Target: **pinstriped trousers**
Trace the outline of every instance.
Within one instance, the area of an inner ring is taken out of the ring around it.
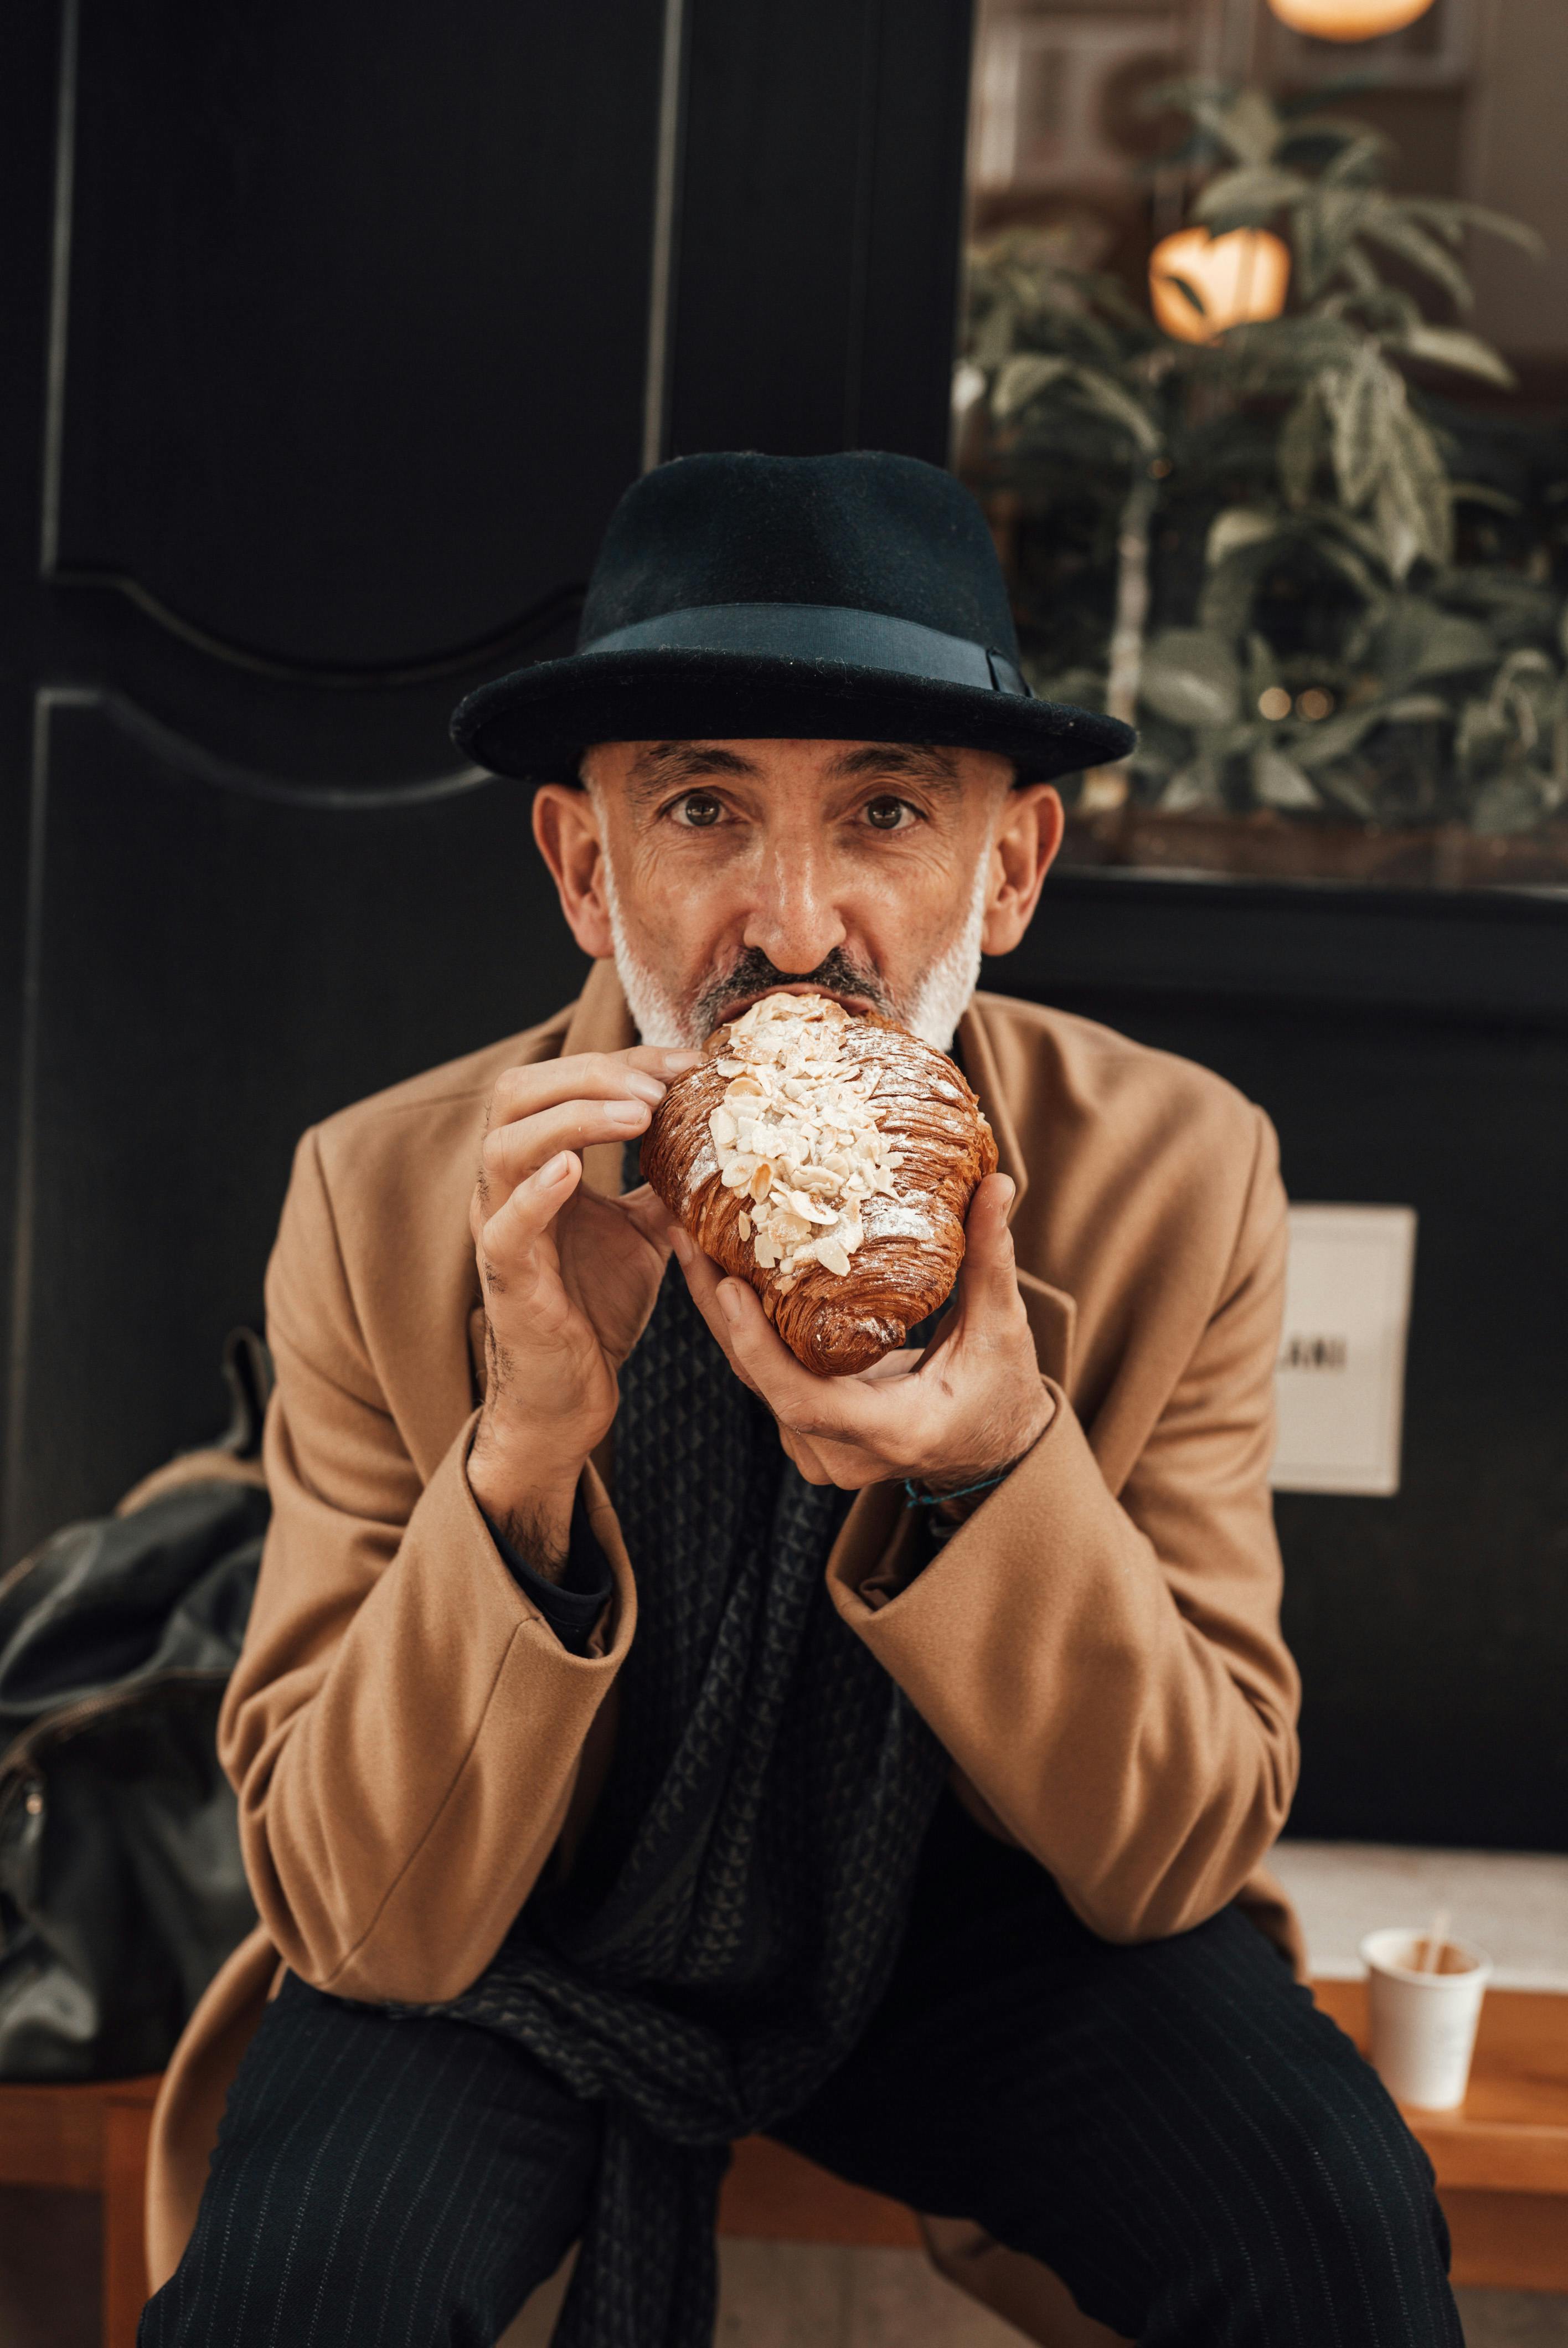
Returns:
[[[1118,1949],[1085,1930],[1034,1861],[992,1843],[946,1798],[927,1848],[898,1967],[869,2029],[846,2064],[774,2133],[836,2173],[936,2214],[967,2218],[1056,2269],[1086,2312],[1153,2348],[1461,2348],[1430,2168],[1373,2073],[1235,1910],[1177,1939]],[[521,2048],[455,2021],[395,2019],[289,1981],[269,2011],[234,2083],[196,2230],[180,2268],[143,2314],[138,2348],[489,2348],[530,2290],[552,2271],[579,2230],[595,2176],[599,2120]]]

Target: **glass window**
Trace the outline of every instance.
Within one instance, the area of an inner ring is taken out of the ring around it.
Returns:
[[[966,316],[954,386],[954,462],[985,504],[1011,582],[1027,671],[1036,693],[1132,718],[1141,738],[1132,759],[1071,784],[1067,861],[1409,886],[1568,888],[1568,150],[1554,117],[1568,74],[1568,9],[1485,0],[982,0],[974,77]]]

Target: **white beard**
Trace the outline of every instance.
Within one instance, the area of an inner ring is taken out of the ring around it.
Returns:
[[[695,1014],[683,1008],[637,954],[629,942],[610,860],[606,853],[600,859],[616,971],[635,1026],[642,1044],[661,1048],[701,1050],[706,1035],[696,1032]]]
[[[892,1014],[916,1035],[939,1051],[949,1050],[960,1020],[977,987],[981,966],[981,937],[989,870],[989,839],[979,860],[962,931],[934,957],[907,1006],[892,1005]],[[630,943],[609,857],[604,855],[601,865],[615,967],[634,1023],[643,1044],[664,1048],[701,1049],[707,1037],[698,1015],[671,994]]]
[[[977,988],[982,958],[981,940],[989,871],[989,839],[979,863],[963,930],[932,962],[903,1018],[912,1033],[941,1052],[949,1051],[960,1020]]]

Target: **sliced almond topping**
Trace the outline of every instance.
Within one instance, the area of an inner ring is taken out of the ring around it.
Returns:
[[[758,1265],[777,1271],[779,1293],[789,1292],[805,1267],[818,1262],[840,1278],[848,1272],[850,1254],[864,1241],[861,1200],[891,1192],[899,1158],[890,1152],[871,1104],[883,1071],[851,1063],[843,1048],[850,1015],[825,997],[777,994],[764,998],[731,1025],[718,1068],[729,1080],[723,1100],[708,1122],[723,1185],[748,1200],[737,1221],[741,1239],[752,1244]]]

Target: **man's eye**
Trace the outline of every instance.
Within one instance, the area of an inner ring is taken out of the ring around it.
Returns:
[[[914,820],[914,811],[908,802],[890,796],[879,798],[868,803],[865,810],[867,821],[876,829],[891,831],[905,828],[905,819]]]
[[[712,795],[702,792],[691,792],[678,802],[674,811],[682,821],[690,828],[710,828],[719,820],[722,813],[721,802]]]

